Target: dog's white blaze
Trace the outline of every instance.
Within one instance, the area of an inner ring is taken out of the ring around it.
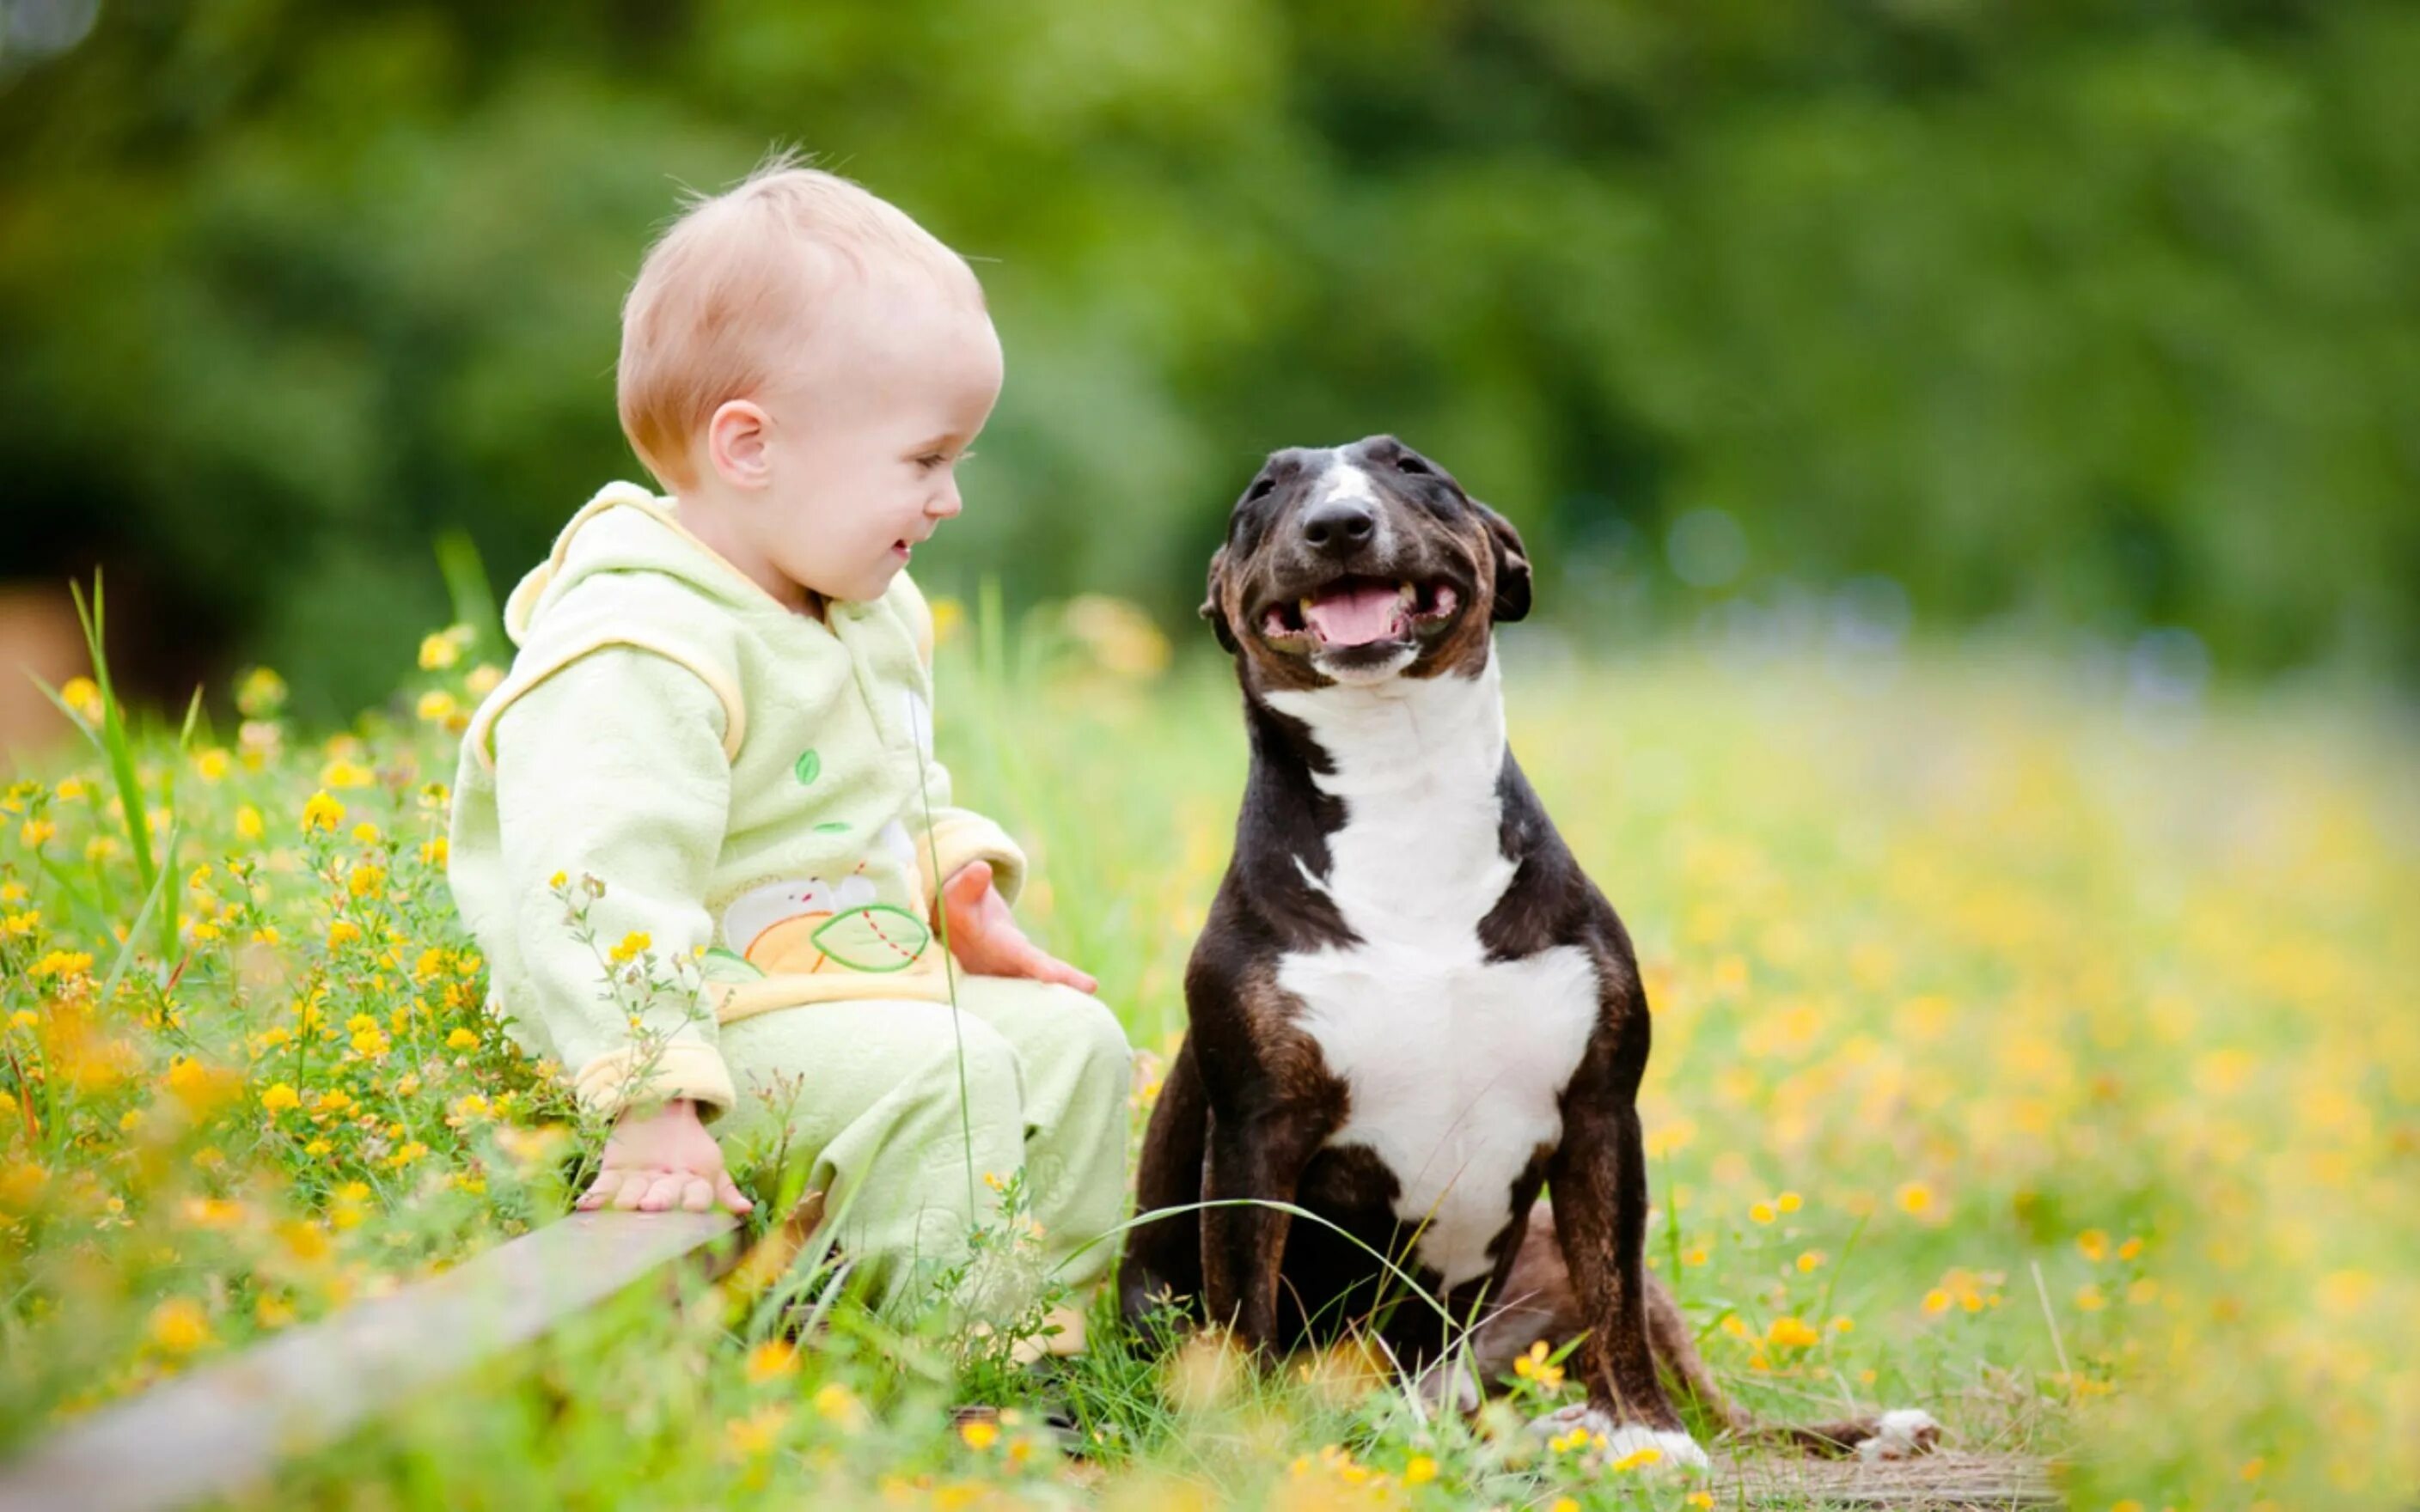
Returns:
[[[1477,930],[1511,884],[1516,868],[1501,854],[1497,785],[1506,748],[1499,672],[1492,656],[1481,673],[1269,694],[1270,705],[1305,724],[1336,768],[1312,779],[1344,804],[1345,825],[1329,837],[1330,867],[1324,888],[1360,944],[1282,957],[1277,980],[1306,1006],[1302,1025],[1351,1092],[1349,1119],[1329,1142],[1369,1146],[1400,1180],[1396,1212],[1406,1223],[1424,1224],[1418,1257],[1453,1286],[1489,1271],[1488,1244],[1507,1227],[1510,1187],[1537,1150],[1560,1139],[1559,1097],[1587,1047],[1599,1011],[1599,979],[1586,951],[1563,945],[1517,962],[1488,962]]]
[[[1316,502],[1324,502],[1340,499],[1356,499],[1374,504],[1380,503],[1374,482],[1365,471],[1357,465],[1340,460],[1331,462],[1322,474]]]

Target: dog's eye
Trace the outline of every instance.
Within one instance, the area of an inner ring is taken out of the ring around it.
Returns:
[[[1411,475],[1433,476],[1435,471],[1416,456],[1405,455],[1397,458],[1395,465],[1399,471]]]
[[[1245,501],[1249,502],[1265,497],[1274,491],[1276,485],[1275,478],[1264,476],[1254,482],[1245,496]]]

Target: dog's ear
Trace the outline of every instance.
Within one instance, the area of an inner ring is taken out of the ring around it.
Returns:
[[[1469,502],[1486,525],[1495,560],[1493,618],[1496,623],[1513,623],[1526,617],[1530,610],[1532,599],[1532,573],[1525,544],[1510,521],[1486,504],[1474,499]]]
[[[1198,612],[1209,623],[1222,649],[1233,656],[1240,650],[1224,609],[1225,586],[1224,578],[1228,556],[1227,549],[1222,546],[1213,556],[1208,574],[1207,594]]]

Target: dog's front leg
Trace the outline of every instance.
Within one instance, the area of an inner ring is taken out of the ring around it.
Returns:
[[[1266,1356],[1276,1349],[1279,1291],[1284,1247],[1293,1214],[1270,1204],[1293,1204],[1303,1169],[1326,1135],[1326,1119],[1300,1104],[1240,1109],[1229,1117],[1213,1112],[1203,1185],[1202,1241],[1203,1288],[1210,1321],[1231,1327],[1239,1342]]]
[[[1643,1246],[1648,1200],[1642,1137],[1635,1102],[1650,1040],[1645,1002],[1632,980],[1631,992],[1606,1004],[1606,1021],[1564,1095],[1562,1139],[1547,1171],[1553,1215],[1581,1318],[1589,1331],[1578,1353],[1589,1396],[1585,1407],[1558,1414],[1558,1427],[1581,1426],[1606,1435],[1617,1456],[1652,1445],[1670,1462],[1703,1467],[1706,1457],[1688,1433],[1658,1380],[1648,1332]]]

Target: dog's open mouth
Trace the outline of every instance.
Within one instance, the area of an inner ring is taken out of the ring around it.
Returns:
[[[1443,581],[1417,582],[1345,576],[1291,603],[1273,604],[1264,611],[1262,629],[1267,639],[1313,648],[1346,649],[1407,641],[1450,621],[1460,606],[1460,595],[1452,585]]]

